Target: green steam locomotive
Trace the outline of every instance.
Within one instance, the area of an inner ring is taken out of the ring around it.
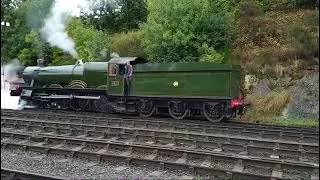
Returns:
[[[22,76],[27,86],[16,89],[14,94],[20,95],[22,100],[23,99],[40,108],[71,109],[77,111],[96,111],[106,113],[130,113],[139,115],[143,117],[149,117],[156,114],[168,113],[173,119],[183,119],[194,115],[204,116],[208,121],[217,122],[234,117],[243,113],[244,106],[241,91],[243,83],[243,78],[241,68],[237,66],[223,64],[203,63],[149,63],[144,59],[136,57],[124,57],[120,58],[114,58],[107,62],[89,62],[83,63],[79,61],[74,65],[41,67],[41,66],[26,67],[22,72]],[[125,80],[126,66],[127,62],[131,64],[133,68],[133,74],[128,85]]]

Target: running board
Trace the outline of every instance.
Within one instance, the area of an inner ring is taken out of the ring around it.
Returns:
[[[39,96],[36,98],[45,99],[83,99],[92,100],[96,100],[100,99],[100,96],[81,96],[65,95],[51,95],[49,96]]]

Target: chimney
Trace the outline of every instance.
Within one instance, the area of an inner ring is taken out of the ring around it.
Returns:
[[[45,60],[43,59],[37,59],[37,66],[41,67],[45,67]]]

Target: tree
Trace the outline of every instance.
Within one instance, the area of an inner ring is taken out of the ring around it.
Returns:
[[[109,39],[107,35],[101,31],[96,30],[94,27],[87,25],[83,24],[80,19],[74,18],[70,21],[67,31],[70,36],[74,41],[76,46],[76,49],[78,53],[80,58],[89,61],[97,60],[100,61],[104,61],[108,60],[109,57],[107,56],[109,48]]]
[[[89,0],[92,7],[92,11],[90,14],[84,13],[82,15],[82,19],[86,22],[92,25],[99,30],[102,30],[106,32],[112,33],[123,32],[123,31],[127,32],[131,30],[135,30],[139,28],[139,25],[145,22],[147,18],[148,12],[147,14],[147,9],[146,0],[102,0],[98,1],[94,0]]]
[[[120,11],[120,16],[121,30],[126,30],[124,31],[133,30],[139,29],[139,25],[142,23],[146,22],[147,18],[147,9],[146,0],[122,0],[120,4],[121,8],[122,7]]]
[[[146,55],[142,47],[141,43],[141,33],[138,31],[133,31],[135,32],[121,33],[115,34],[111,39],[111,50],[119,54],[120,56],[125,57],[146,57]]]
[[[4,57],[9,60],[15,58],[20,57],[25,65],[35,65],[38,58],[49,58],[51,50],[49,48],[48,44],[44,43],[44,41],[38,37],[38,32],[43,24],[44,20],[48,14],[51,6],[54,1],[52,0],[25,0],[23,1],[11,1],[15,4],[11,4],[10,15],[8,13],[6,17],[11,25],[7,30],[5,35],[6,41],[6,45],[3,51]],[[31,41],[35,40],[35,42]]]
[[[2,0],[1,3],[1,22],[6,22],[10,24],[10,26],[2,26],[1,24],[1,62],[7,62],[11,59],[12,59],[9,53],[8,49],[12,48],[11,47],[11,43],[9,38],[12,36],[13,32],[14,32],[18,29],[15,28],[15,21],[16,13],[15,13],[17,9],[21,4],[21,1],[19,0]]]
[[[231,30],[232,19],[228,10],[229,1],[219,0],[165,0],[161,1],[155,0],[148,0],[148,6],[149,14],[147,22],[142,26],[143,46],[147,54],[151,60],[159,62],[166,62],[171,61],[175,62],[184,61],[199,61],[203,57],[207,57],[205,61],[208,61],[208,57],[218,57],[223,56],[223,52],[228,49],[231,43],[231,39],[232,35]],[[214,58],[209,61],[215,62]],[[206,47],[206,51],[202,49]]]

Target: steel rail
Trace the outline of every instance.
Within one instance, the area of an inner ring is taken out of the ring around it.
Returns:
[[[270,157],[274,157],[282,159],[292,159],[296,160],[318,162],[319,154],[318,150],[320,145],[318,145],[307,143],[293,143],[277,141],[269,141],[261,139],[233,137],[222,135],[213,135],[194,133],[177,132],[158,130],[135,128],[91,125],[67,123],[63,122],[51,122],[26,119],[16,119],[3,117],[1,121],[1,126],[5,128],[22,128],[33,131],[41,131],[41,134],[45,134],[45,132],[55,133],[58,135],[62,133],[69,136],[84,137],[82,138],[93,137],[106,140],[106,138],[115,139],[119,139],[128,141],[164,144],[164,143],[171,144],[180,147],[191,147],[199,149],[214,150],[252,155],[257,155]]]
[[[318,134],[320,129],[316,128],[293,127],[286,126],[270,125],[253,123],[235,122],[236,121],[228,122],[212,123],[207,121],[197,120],[181,120],[180,123],[207,126],[218,126],[227,127],[225,126],[231,127],[233,126],[246,128],[250,128],[269,129],[287,131],[292,131],[304,133]],[[87,117],[91,117],[93,116],[99,118],[108,118],[132,120],[141,120],[141,117],[126,115],[112,114],[108,114],[108,117],[106,117],[106,114],[90,112],[79,112],[60,110],[49,110],[45,109],[37,110],[31,109],[33,110],[23,110],[19,111],[15,110],[10,110],[2,109],[0,112],[4,114],[9,113],[12,115],[19,113],[30,114],[34,114],[36,113],[40,115],[61,115],[68,116]],[[178,121],[170,118],[154,118],[150,117],[152,118],[143,118],[144,120],[155,121],[173,122],[177,122]]]
[[[6,180],[63,180],[67,178],[65,178],[52,176],[44,175],[39,174],[35,173],[20,171],[12,169],[4,168],[1,167],[1,179]]]
[[[314,132],[314,133],[307,132],[307,133],[291,131],[287,131],[267,129],[252,128],[234,127],[227,126],[221,125],[200,125],[190,124],[175,122],[151,121],[147,120],[135,119],[111,118],[101,117],[79,116],[75,115],[49,114],[33,114],[18,113],[11,115],[14,117],[30,117],[38,119],[58,120],[65,121],[74,122],[74,121],[78,122],[94,124],[101,124],[123,126],[125,125],[130,126],[148,128],[155,128],[159,129],[164,128],[175,131],[202,132],[208,134],[229,134],[237,136],[252,137],[267,139],[272,139],[289,141],[298,142],[315,143],[319,143],[319,133]],[[8,116],[8,113],[3,115]]]
[[[308,163],[304,162],[275,160],[270,158],[258,158],[249,156],[231,155],[210,152],[212,153],[183,149],[174,149],[161,146],[136,144],[131,142],[103,142],[95,140],[89,140],[61,137],[56,137],[13,132],[1,132],[2,137],[20,138],[18,140],[25,140],[18,143],[12,142],[1,141],[1,147],[23,148],[25,150],[36,150],[48,154],[48,153],[69,155],[72,157],[79,157],[92,158],[99,161],[114,159],[125,161],[129,164],[151,164],[159,166],[163,168],[189,168],[195,174],[215,175],[220,174],[236,176],[247,176],[253,179],[259,179],[263,178],[268,179],[272,178],[277,179],[291,179],[291,173],[299,171],[303,174],[301,178],[313,178],[319,175],[318,169],[320,165],[313,163]],[[252,168],[263,170],[263,174],[254,174],[260,171],[248,171]],[[230,165],[232,167],[219,166],[218,162]],[[196,162],[192,162],[192,159],[196,159]],[[95,152],[91,149],[95,147]],[[91,150],[84,150],[88,148]]]

